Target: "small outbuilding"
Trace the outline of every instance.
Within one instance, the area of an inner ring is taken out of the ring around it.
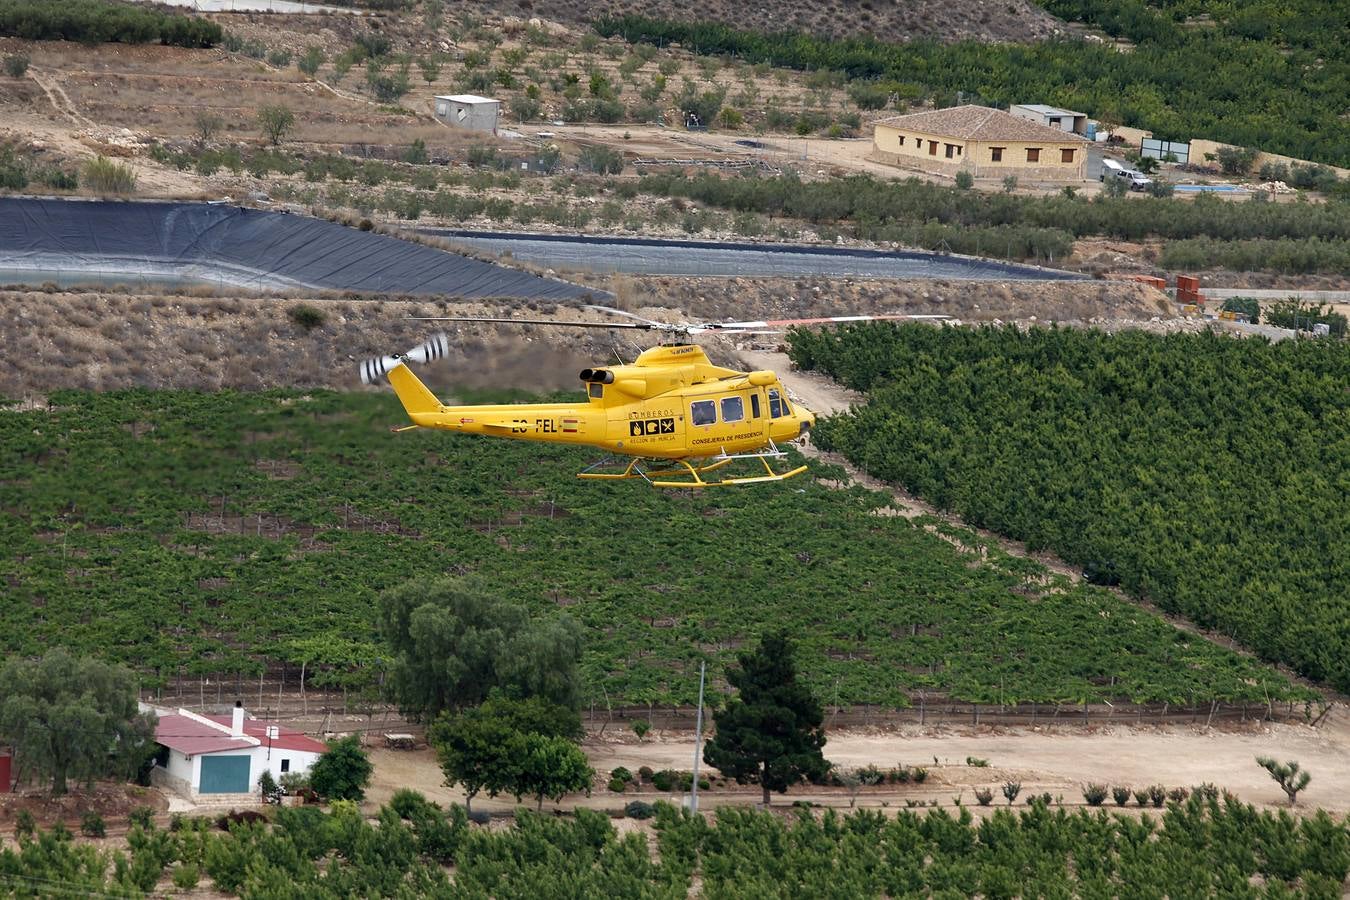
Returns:
[[[268,770],[277,778],[286,773],[307,773],[313,764],[328,748],[321,742],[274,722],[246,718],[244,709],[237,704],[231,716],[205,716],[182,709],[158,717],[155,740],[161,749],[152,773],[152,783],[193,799],[253,794],[263,770]]]
[[[1053,128],[993,108],[966,105],[882,119],[875,124],[871,160],[951,177],[964,170],[976,178],[1002,179],[1012,175],[1033,182],[1073,183],[1085,180],[1088,141],[1078,135]]]
[[[1088,116],[1082,113],[1041,104],[1022,104],[1009,107],[1009,114],[1058,130],[1086,136],[1088,132]]]
[[[463,95],[435,96],[434,101],[434,114],[437,119],[453,127],[482,132],[496,134],[500,115],[501,102],[495,99],[467,94]]]

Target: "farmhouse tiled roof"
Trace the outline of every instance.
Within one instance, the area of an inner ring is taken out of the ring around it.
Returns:
[[[876,123],[913,131],[965,140],[984,141],[1004,140],[1009,141],[1034,141],[1083,142],[1085,138],[1014,116],[1001,110],[975,105],[953,107],[885,118]]]
[[[327,750],[324,744],[294,729],[281,726],[277,723],[255,719],[245,719],[243,731],[251,740],[233,737],[230,733],[231,716],[206,716],[196,719],[183,715],[160,715],[156,728],[156,742],[188,755],[195,755],[225,751],[249,751],[258,746],[268,744],[266,730],[268,726],[278,725],[278,736],[269,742],[273,749],[322,753]],[[210,724],[198,719],[206,719],[216,724]]]

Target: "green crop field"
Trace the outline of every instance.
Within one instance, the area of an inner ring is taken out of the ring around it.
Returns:
[[[301,896],[324,899],[356,896],[489,897],[796,898],[961,897],[1341,897],[1350,863],[1350,830],[1324,811],[1305,818],[1256,810],[1229,797],[1193,795],[1155,816],[1053,809],[1045,798],[979,819],[968,809],[915,811],[797,812],[788,819],[772,812],[723,807],[709,820],[663,803],[633,811],[654,818],[650,832],[617,829],[603,812],[579,808],[571,818],[520,810],[512,827],[474,828],[459,805],[445,812],[411,791],[400,791],[372,823],[348,803],[326,813],[312,806],[277,809],[272,825],[237,825],[222,834],[209,819],[181,819],[174,830],[131,828],[126,852],[45,832],[0,850],[0,875],[17,883],[60,884],[69,895],[163,896],[155,889],[168,870],[185,889],[204,874],[215,892],[246,897]]]
[[[1101,583],[1118,584],[1166,609],[1233,636],[1267,658],[1287,663],[1306,675],[1350,691],[1350,344],[1336,340],[1269,341],[1215,336],[1014,328],[946,329],[878,324],[793,337],[793,361],[825,372],[868,395],[868,404],[817,426],[820,443],[840,450],[877,477],[899,483],[973,523],[1049,549],[1089,570]]]
[[[596,703],[693,703],[700,657],[712,659],[714,676],[740,645],[771,624],[789,625],[800,639],[803,671],[826,703],[907,705],[916,690],[980,702],[1125,700],[1181,703],[1309,697],[1278,673],[1181,631],[1098,588],[1072,585],[961,530],[947,528],[961,548],[888,509],[885,496],[803,477],[789,483],[692,495],[631,484],[578,483],[573,474],[596,457],[591,452],[425,432],[390,433],[405,418],[389,394],[127,392],[102,394],[56,392],[46,410],[0,412],[0,585],[4,585],[2,649],[32,654],[56,642],[136,664],[152,682],[190,673],[256,673],[261,665],[298,661],[352,686],[375,676],[385,655],[373,625],[377,592],[419,574],[473,574],[541,615],[570,614],[588,629],[583,670]]]

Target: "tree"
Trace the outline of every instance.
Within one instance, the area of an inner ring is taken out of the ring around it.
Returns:
[[[63,648],[53,648],[38,661],[11,659],[0,674],[0,741],[14,746],[16,757],[42,777],[51,779],[53,795],[66,794],[69,780],[112,776],[131,777],[156,750],[153,741],[155,718],[138,712],[136,683],[131,671],[88,658],[76,657]]]
[[[705,747],[703,760],[740,784],[757,783],[762,787],[764,805],[770,804],[770,791],[783,792],[801,780],[822,778],[829,767],[821,752],[826,740],[822,726],[824,711],[806,686],[797,682],[791,644],[784,630],[765,635],[755,649],[738,654],[738,667],[729,670],[726,677],[739,694],[715,715],[716,735]]]
[[[1153,157],[1140,156],[1135,162],[1136,168],[1142,173],[1146,175],[1156,173],[1160,167],[1159,161]]]
[[[493,595],[492,588],[480,582],[451,579],[418,579],[385,592],[380,598],[381,629],[395,656],[391,671],[393,694],[405,714],[429,719],[444,710],[454,710],[479,705],[495,688],[516,699],[537,696],[569,709],[580,708],[580,684],[581,626],[567,616],[532,624],[527,609]]]
[[[308,46],[304,54],[297,60],[297,67],[310,78],[314,77],[326,58],[322,49],[316,46]]]
[[[582,750],[574,743],[564,738],[534,733],[521,735],[510,747],[518,763],[508,788],[518,801],[526,794],[537,798],[537,809],[541,809],[544,798],[557,802],[566,794],[589,790],[595,774]]]
[[[1305,770],[1301,770],[1299,762],[1289,761],[1284,764],[1280,764],[1274,759],[1270,757],[1258,757],[1256,761],[1265,769],[1287,795],[1292,806],[1297,803],[1297,794],[1307,786],[1311,779],[1311,774]]]
[[[428,729],[428,740],[436,750],[448,784],[459,784],[466,793],[466,809],[478,793],[486,791],[491,798],[505,790],[517,791],[525,737],[535,735],[575,742],[583,733],[579,714],[574,710],[559,706],[537,697],[517,701],[497,694],[478,707],[454,715],[444,714]],[[534,793],[522,788],[518,794]]]
[[[198,113],[194,121],[196,136],[200,145],[204,145],[210,141],[214,135],[220,131],[224,124],[220,117],[212,113],[204,111]]]
[[[287,106],[279,105],[264,105],[257,111],[257,120],[261,130],[274,146],[279,145],[293,128],[295,120],[294,114]]]
[[[353,735],[330,743],[328,749],[310,768],[309,786],[325,799],[358,801],[364,798],[364,789],[369,783],[373,767],[367,755],[360,747],[357,736]]]

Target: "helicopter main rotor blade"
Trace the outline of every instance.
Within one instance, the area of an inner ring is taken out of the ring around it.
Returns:
[[[862,315],[755,321],[711,323],[699,327],[703,329],[716,331],[798,326],[818,324],[841,323],[883,320],[920,319],[949,319],[950,316],[939,314],[881,314],[879,315]]]
[[[624,310],[604,306],[587,304],[583,308],[600,311],[636,320],[659,329],[668,330],[681,330],[682,326],[659,322],[642,317]]]
[[[653,325],[630,323],[611,323],[540,319],[530,319],[499,317],[407,317],[411,320],[428,321],[443,321],[472,323],[533,325],[609,329],[656,330]]]

